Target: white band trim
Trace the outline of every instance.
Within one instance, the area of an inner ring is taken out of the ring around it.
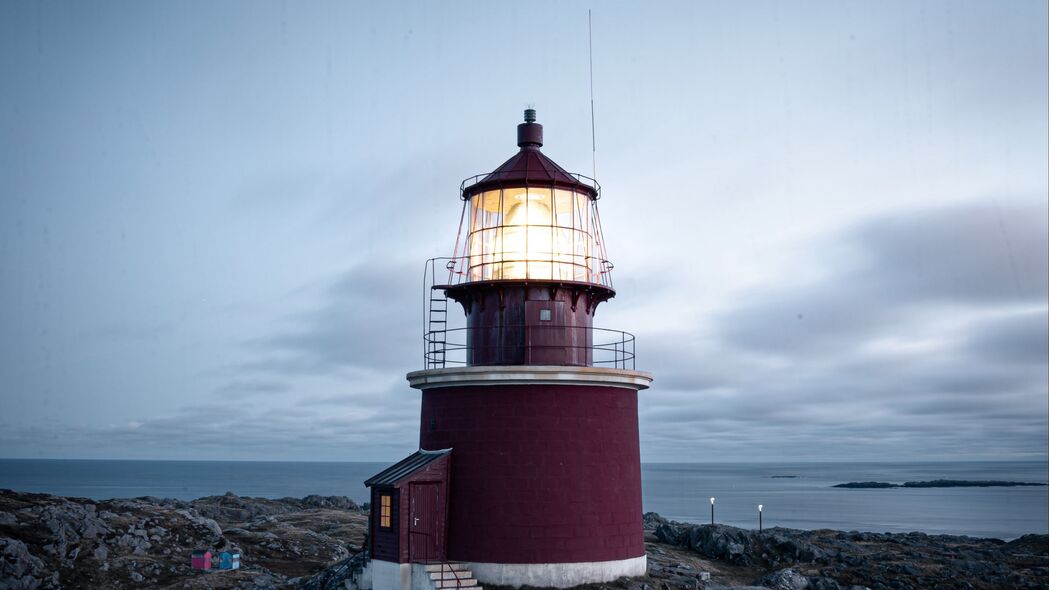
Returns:
[[[515,365],[511,366],[476,366],[423,370],[408,373],[406,377],[411,387],[422,390],[442,387],[488,385],[503,385],[532,384],[581,385],[626,388],[641,390],[649,388],[653,378],[650,373],[631,370],[595,367],[546,366]]]

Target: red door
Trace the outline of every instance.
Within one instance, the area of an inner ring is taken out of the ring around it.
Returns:
[[[410,483],[410,517],[409,530],[410,560],[414,562],[423,561],[432,561],[440,559],[442,544],[439,524],[440,508],[439,483]]]

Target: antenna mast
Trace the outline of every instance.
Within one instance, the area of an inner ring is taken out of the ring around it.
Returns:
[[[591,10],[588,8],[588,35],[589,57],[589,72],[590,94],[591,119],[592,135],[592,158],[593,176],[596,180],[596,133],[595,128],[594,105],[593,76],[593,62],[592,39],[592,29]]]

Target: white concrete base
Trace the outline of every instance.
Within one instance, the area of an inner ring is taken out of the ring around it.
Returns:
[[[411,572],[411,590],[435,590],[436,587],[433,581],[430,577],[430,572],[427,571],[425,564],[412,564]]]
[[[348,590],[372,590],[372,560],[367,560],[364,565],[355,585],[347,583]]]
[[[529,586],[541,588],[547,587],[566,588],[589,583],[606,582],[622,577],[634,577],[646,575],[647,569],[647,554],[639,557],[615,561],[535,564],[509,564],[464,562],[480,583],[514,587]]]
[[[412,564],[402,564],[374,559],[371,562],[371,584],[372,590],[411,590],[412,586]]]

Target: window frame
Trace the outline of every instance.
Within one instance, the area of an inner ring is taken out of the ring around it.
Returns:
[[[379,527],[386,529],[392,528],[392,494],[386,493],[380,493],[379,498]]]

